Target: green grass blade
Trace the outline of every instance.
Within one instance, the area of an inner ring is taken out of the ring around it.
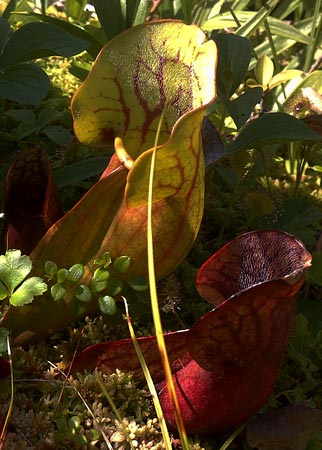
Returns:
[[[304,44],[308,44],[310,40],[308,36],[303,31],[276,18],[269,16],[267,19],[268,24],[273,35],[282,37],[286,39],[290,39],[294,41],[294,43],[299,42]],[[214,29],[236,28],[236,22],[230,13],[224,13],[226,14],[217,15],[204,22],[202,25],[202,29],[206,31],[211,31]],[[235,14],[242,27],[248,22],[253,20],[255,13],[250,11],[237,11]],[[262,28],[262,23],[260,22],[258,27]]]
[[[123,297],[126,313],[127,322],[130,333],[131,338],[137,354],[140,363],[148,386],[150,392],[160,426],[163,437],[166,450],[171,450],[171,442],[169,434],[162,410],[153,380],[136,337],[131,321],[128,310],[127,300]]]
[[[255,13],[251,20],[248,21],[238,29],[237,28],[236,34],[243,37],[249,37],[259,26],[265,20],[279,0],[272,0],[263,5],[263,7],[256,13]]]
[[[156,286],[154,259],[153,242],[152,216],[153,194],[153,184],[154,170],[156,159],[156,150],[166,106],[165,107],[160,118],[156,134],[154,148],[152,154],[149,180],[148,201],[147,228],[147,245],[149,282],[152,311],[157,342],[160,355],[164,369],[166,382],[173,405],[175,418],[183,450],[189,450],[189,444],[180,409],[175,389],[170,365],[167,353],[164,337],[160,314]]]
[[[307,49],[306,57],[304,65],[304,72],[308,72],[312,64],[315,52],[318,47],[318,41],[321,35],[321,15],[320,11],[321,5],[321,0],[316,0],[313,17],[312,24],[312,30],[310,36],[310,42]]]
[[[147,16],[150,9],[150,0],[138,0],[137,3],[135,11],[132,13],[131,24],[133,26],[140,24],[145,22]]]

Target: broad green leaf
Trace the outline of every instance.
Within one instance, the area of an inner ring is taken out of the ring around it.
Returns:
[[[21,63],[7,68],[0,73],[0,96],[13,101],[26,104],[37,105],[43,100],[49,91],[50,87],[50,82],[48,77],[40,67],[31,63]]]
[[[246,90],[242,95],[232,100],[226,101],[225,104],[238,129],[247,121],[251,114],[254,109],[255,105],[259,103],[262,95],[263,91],[261,87],[254,87],[254,88]]]
[[[133,288],[146,289],[146,283],[142,281],[147,273],[146,238],[148,169],[159,123],[163,114],[157,150],[157,161],[154,179],[153,224],[155,244],[156,278],[160,278],[173,270],[184,258],[189,251],[199,229],[203,211],[204,191],[204,162],[201,143],[201,127],[206,109],[216,98],[215,73],[217,58],[216,46],[213,41],[206,42],[205,34],[197,27],[170,21],[157,21],[131,28],[108,43],[98,57],[91,72],[74,97],[72,104],[75,133],[79,140],[88,146],[107,147],[113,145],[114,137],[119,137],[133,164],[127,169],[121,165],[122,154],[114,155],[99,181],[64,217],[51,228],[32,253],[32,258],[35,263],[35,274],[39,274],[48,258],[54,260],[59,267],[69,267],[77,262],[82,263],[85,270],[81,283],[89,285],[95,268],[95,261],[99,260],[105,252],[110,252],[112,260],[121,255],[131,256],[129,276],[133,273],[139,274],[141,282],[133,282]],[[33,338],[46,334],[48,329],[60,327],[72,320],[70,306],[75,296],[72,286],[58,307],[50,301],[35,303],[15,314],[13,334],[18,337],[16,343],[27,338],[25,332],[33,324]],[[97,303],[91,302],[87,307],[88,312],[97,308]],[[46,323],[40,323],[44,308],[46,308]]]
[[[98,40],[89,32],[85,29],[70,22],[66,20],[62,20],[53,16],[49,15],[44,15],[36,13],[32,11],[27,12],[27,14],[25,10],[21,14],[16,14],[16,18],[19,15],[20,21],[22,17],[25,16],[32,19],[32,21],[48,23],[56,26],[63,29],[66,32],[84,41],[88,41],[91,45],[86,50],[94,59],[99,52],[102,46]]]
[[[298,119],[290,115],[283,113],[271,113],[263,115],[257,119],[249,123],[239,134],[235,140],[226,146],[226,155],[242,150],[245,150],[270,144],[300,140],[304,140],[321,141],[321,136],[317,133],[313,132],[308,126]]]
[[[10,299],[10,303],[14,306],[22,306],[32,302],[35,296],[41,295],[47,290],[47,286],[40,277],[32,277],[25,280],[18,288],[13,294]]]
[[[126,29],[126,14],[122,11],[121,4],[120,0],[109,0],[108,2],[104,0],[93,0],[94,7],[99,20],[102,27],[108,39],[111,39]]]
[[[73,137],[71,133],[65,128],[61,126],[57,125],[54,125],[43,128],[41,131],[49,138],[54,142],[59,145],[66,145],[72,141]]]
[[[104,281],[108,280],[109,276],[109,271],[103,268],[99,268],[97,269],[96,269],[93,275],[92,280],[93,281],[97,282]]]
[[[217,34],[214,38],[218,48],[218,66],[217,70],[218,84],[218,95],[224,99],[229,99],[243,81],[247,71],[252,52],[252,47],[250,42],[248,39],[232,34]],[[243,58],[240,57],[241,53],[243,54]]]
[[[6,21],[3,17],[1,18],[0,19],[0,51],[2,51],[7,41],[10,29],[10,26],[7,20]]]
[[[71,164],[55,171],[55,179],[58,186],[60,188],[82,181],[92,176],[100,174],[105,168],[109,159],[105,157],[97,157],[95,158],[91,158],[77,162],[78,163]]]
[[[10,110],[5,112],[5,116],[6,115],[15,119],[28,126],[29,127],[36,127],[37,122],[35,113],[29,109],[20,109],[16,110]]]
[[[5,255],[0,255],[0,279],[4,284],[7,288],[10,294],[13,293],[14,289],[23,281],[30,272],[32,267],[32,263],[29,257],[25,255],[21,256],[20,250],[8,250]]]
[[[41,110],[37,118],[39,129],[41,129],[43,128],[51,122],[61,117],[62,113],[58,111],[46,109],[42,111]]]
[[[66,281],[69,274],[69,271],[66,269],[63,268],[58,270],[56,276],[57,274],[57,279],[58,283],[62,283]]]
[[[97,265],[106,269],[107,268],[109,267],[112,262],[112,260],[111,256],[109,252],[105,252],[98,258],[94,259],[94,265]]]
[[[6,45],[0,58],[0,66],[2,69],[10,65],[27,61],[46,56],[57,55],[67,57],[73,56],[85,50],[90,46],[89,42],[72,35],[63,29],[51,24],[36,22],[25,24],[20,28],[11,36]]]

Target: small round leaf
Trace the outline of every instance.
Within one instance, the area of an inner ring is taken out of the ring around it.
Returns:
[[[113,265],[114,269],[123,274],[126,273],[130,266],[131,262],[131,257],[129,256],[120,256],[114,260]]]
[[[92,294],[90,289],[85,285],[79,285],[75,291],[75,294],[76,298],[82,302],[86,303],[90,302],[92,298]]]
[[[93,275],[92,280],[92,281],[96,282],[103,281],[107,281],[109,277],[109,273],[106,269],[102,268],[97,268],[99,269],[96,269]]]
[[[114,315],[116,312],[116,303],[113,297],[109,296],[102,296],[104,297],[100,297],[98,300],[99,307],[103,314],[112,315]]]
[[[131,276],[128,281],[129,284],[132,289],[136,291],[144,291],[148,289],[148,284],[147,280],[143,277],[138,275],[131,275]]]
[[[63,284],[57,283],[51,287],[51,295],[54,300],[54,301],[58,301],[62,299],[66,293],[67,292],[67,288],[62,285]]]
[[[110,265],[112,261],[111,256],[109,252],[105,252],[100,258],[94,260],[94,264],[98,265],[104,268],[106,268]]]
[[[46,275],[50,278],[52,278],[56,275],[58,268],[56,263],[52,261],[46,261],[45,266],[45,271]]]
[[[63,283],[67,279],[69,272],[67,269],[59,269],[57,272],[57,282],[59,283]]]
[[[75,264],[70,268],[68,272],[67,281],[74,282],[74,283],[80,280],[83,275],[84,271],[84,268],[82,264]]]
[[[267,86],[271,81],[274,73],[274,65],[271,59],[266,55],[262,56],[257,62],[255,69],[255,73],[257,81],[263,86]]]

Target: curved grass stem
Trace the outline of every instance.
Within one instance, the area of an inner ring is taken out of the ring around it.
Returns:
[[[154,147],[152,153],[150,170],[148,196],[147,229],[147,245],[148,265],[149,281],[151,301],[151,305],[158,347],[164,369],[166,382],[172,402],[178,431],[179,433],[183,450],[189,450],[189,444],[181,413],[172,375],[171,369],[166,348],[161,320],[158,302],[156,284],[153,245],[152,207],[153,205],[153,185],[154,171],[156,160],[156,151],[162,124],[166,108],[166,104],[159,121],[155,139]]]

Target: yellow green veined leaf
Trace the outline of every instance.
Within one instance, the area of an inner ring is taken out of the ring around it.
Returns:
[[[84,274],[79,283],[87,285],[95,268],[94,261],[108,250],[114,258],[125,254],[131,257],[131,271],[143,275],[147,274],[146,252],[147,182],[151,150],[154,146],[155,135],[162,112],[164,117],[158,144],[154,192],[153,223],[155,233],[156,277],[160,278],[176,268],[187,254],[198,231],[203,211],[204,167],[200,129],[205,110],[216,98],[215,74],[217,58],[216,46],[213,41],[206,42],[205,34],[196,26],[174,21],[161,21],[147,23],[130,29],[113,39],[103,48],[88,77],[75,95],[72,104],[75,133],[80,141],[91,146],[110,146],[117,136],[133,164],[129,164],[129,171],[122,166],[115,154],[99,181],[61,220],[51,227],[32,253],[35,274],[42,273],[46,260],[52,260],[60,267],[69,267],[76,263],[84,264]],[[74,288],[68,290],[63,300],[57,303],[48,298],[37,300],[26,308],[11,311],[14,337],[20,343],[43,336],[49,331],[64,327],[72,320],[70,305],[74,296]],[[87,313],[98,307],[94,300],[87,305]]]

